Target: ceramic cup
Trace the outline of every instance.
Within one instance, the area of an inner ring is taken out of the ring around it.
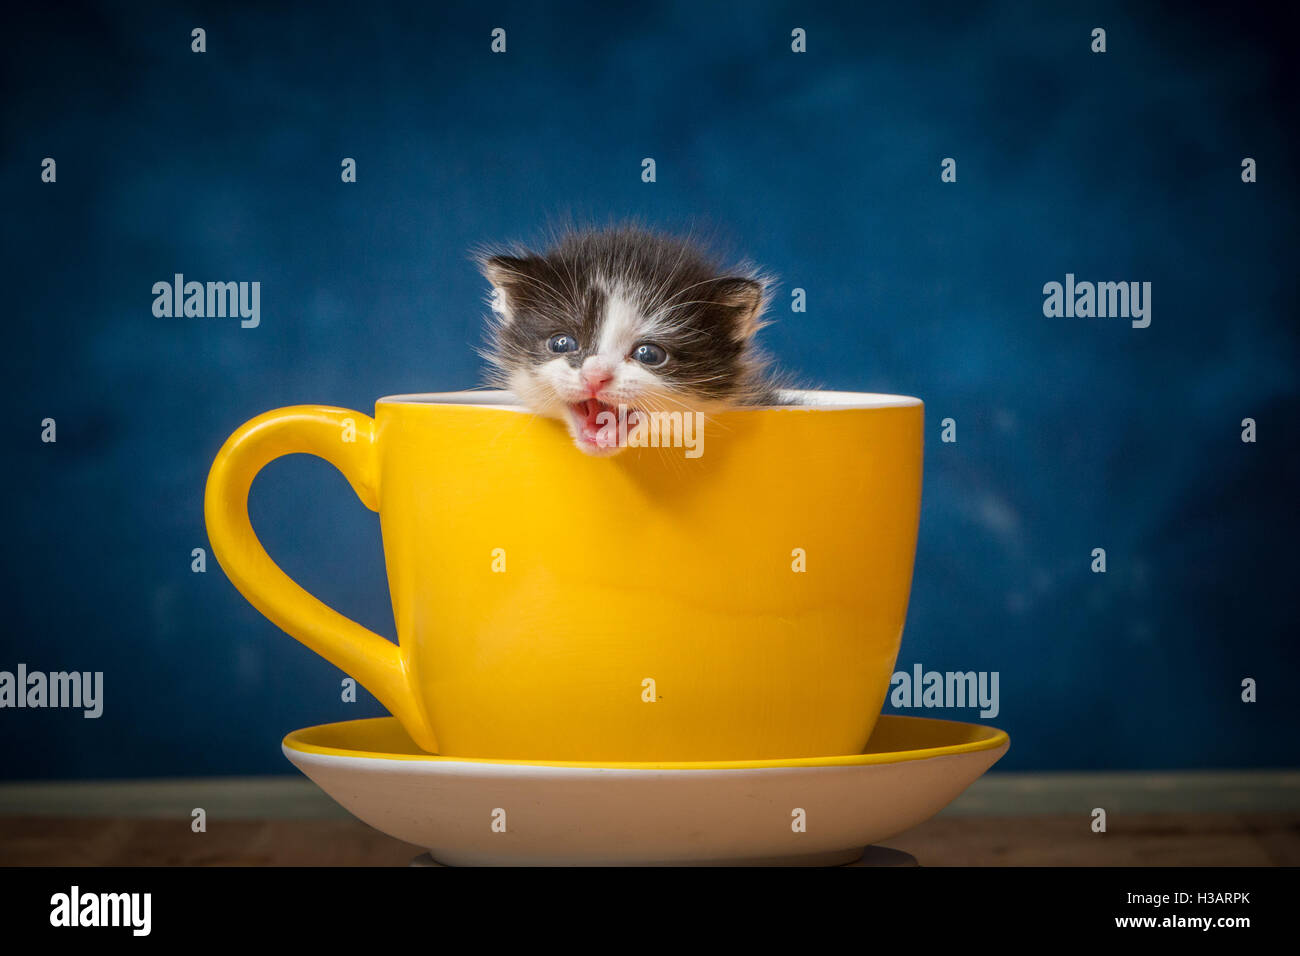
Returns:
[[[895,664],[908,602],[919,518],[924,406],[912,397],[837,392],[791,392],[797,405],[733,410],[707,417],[691,448],[667,421],[655,447],[632,447],[604,459],[581,454],[560,422],[531,415],[509,393],[476,391],[387,397],[377,401],[374,417],[340,408],[303,405],[267,412],[240,426],[219,451],[208,478],[204,509],[212,550],[234,585],[264,616],[369,688],[424,750],[453,756],[529,760],[691,761],[807,757],[859,753],[873,730]],[[254,476],[271,460],[293,453],[317,454],[340,469],[365,505],[379,514],[398,642],[391,642],[334,611],[286,577],[261,546],[248,520],[247,498]]]

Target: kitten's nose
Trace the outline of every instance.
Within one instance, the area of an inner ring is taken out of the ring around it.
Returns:
[[[595,365],[588,365],[583,368],[581,372],[582,379],[594,395],[598,391],[613,379],[613,372],[606,367]]]

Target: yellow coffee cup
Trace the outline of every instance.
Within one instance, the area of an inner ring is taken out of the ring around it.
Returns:
[[[560,422],[531,415],[506,392],[477,391],[388,397],[378,400],[374,417],[335,407],[301,405],[267,412],[242,425],[221,447],[207,480],[205,514],[212,550],[236,588],[270,620],[366,686],[424,750],[461,757],[623,762],[758,759],[852,754],[866,745],[889,686],[907,610],[918,526],[922,475],[923,405],[910,397],[838,392],[791,392],[797,405],[724,411],[704,419],[690,448],[667,420],[655,447],[632,447],[611,458],[583,455]],[[247,498],[254,476],[271,460],[292,453],[315,454],[336,466],[380,521],[398,644],[338,614],[290,580],[263,550],[248,520]]]

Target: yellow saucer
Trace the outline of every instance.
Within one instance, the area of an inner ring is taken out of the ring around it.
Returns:
[[[587,762],[489,759],[432,755],[417,747],[395,718],[371,718],[320,725],[292,732],[283,739],[284,748],[304,753],[431,762],[451,761],[529,766],[675,770],[795,767],[854,766],[889,763],[998,749],[1009,742],[1008,734],[993,727],[953,721],[882,714],[863,753],[850,755],[742,761]]]
[[[376,829],[429,850],[434,860],[453,865],[834,864],[857,860],[865,847],[915,826],[941,810],[1003,755],[1010,745],[1007,734],[992,727],[933,719],[882,715],[863,754],[764,761],[649,763],[590,763],[488,760],[430,755],[418,749],[393,717],[357,720],[311,727],[288,734],[281,745],[286,757],[346,809]]]

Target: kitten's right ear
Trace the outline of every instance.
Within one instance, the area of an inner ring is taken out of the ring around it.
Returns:
[[[511,299],[521,286],[531,281],[536,275],[540,260],[535,257],[528,256],[524,257],[492,254],[479,257],[478,264],[482,273],[494,288],[493,309],[508,318],[511,314]]]
[[[531,272],[532,261],[528,258],[502,255],[492,255],[479,258],[479,267],[483,274],[495,288],[504,288],[527,279]]]

